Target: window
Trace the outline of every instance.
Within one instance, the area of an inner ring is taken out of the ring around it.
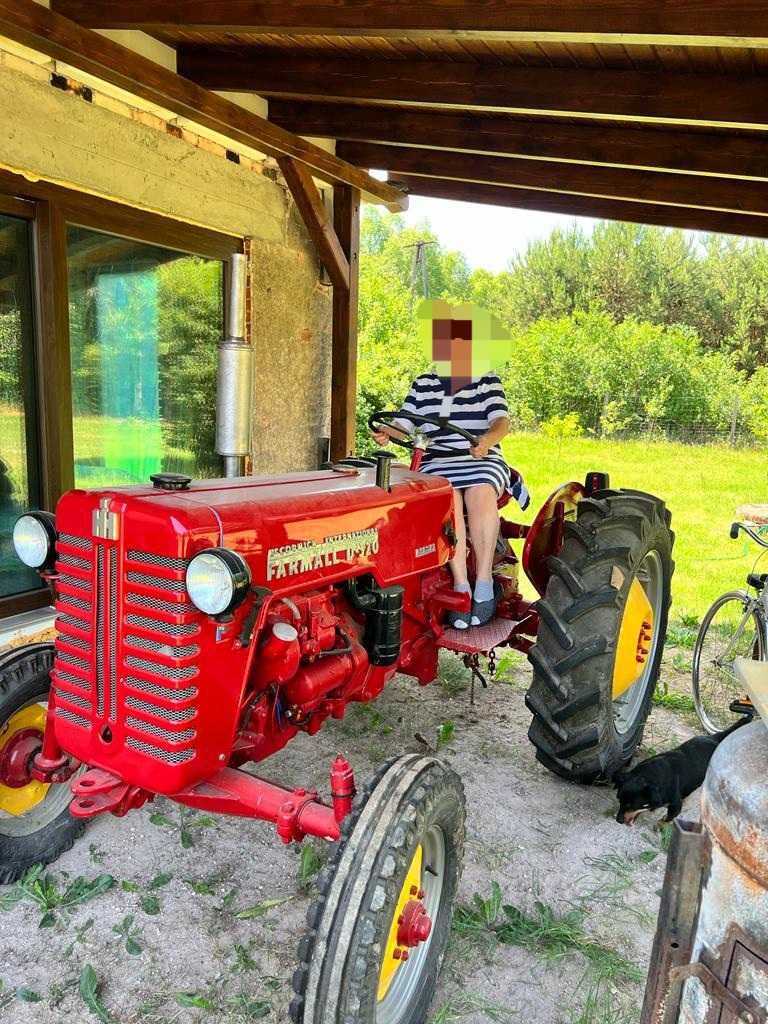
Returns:
[[[26,219],[0,214],[0,598],[42,587],[37,573],[23,566],[16,557],[12,544],[12,531],[17,516],[39,502],[37,436],[35,419],[34,334],[32,289],[30,224]]]
[[[184,472],[196,477],[221,476],[220,460],[215,454],[215,411],[217,344],[223,333],[223,266],[220,261],[182,254],[171,249],[137,242],[85,228],[68,227],[67,242],[75,486],[96,487],[147,482],[152,473],[160,471]]]
[[[243,250],[242,239],[43,182],[31,182],[0,168],[0,617],[50,604],[50,594],[37,575],[20,565],[11,546],[14,519],[27,508],[54,508],[60,495],[74,486],[97,487],[147,482],[153,471],[181,471],[200,478],[221,475],[220,459],[214,454],[217,346],[223,332],[224,267],[232,254]]]

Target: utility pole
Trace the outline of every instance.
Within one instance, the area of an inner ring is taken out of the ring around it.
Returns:
[[[429,298],[429,286],[428,271],[425,251],[428,246],[436,244],[434,241],[426,240],[418,240],[417,242],[407,245],[406,248],[412,248],[414,251],[411,272],[411,290],[414,295],[417,293],[417,282],[420,277],[421,283],[422,298]]]

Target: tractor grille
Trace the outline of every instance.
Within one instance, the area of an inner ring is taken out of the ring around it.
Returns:
[[[90,728],[93,715],[92,681],[95,664],[93,645],[92,609],[90,598],[93,587],[93,547],[91,539],[61,534],[58,543],[57,637],[56,641],[55,680],[56,716],[81,728]]]
[[[198,693],[198,688],[180,685],[197,676],[200,647],[188,641],[199,631],[200,614],[186,600],[173,601],[174,594],[187,596],[183,576],[188,560],[130,549],[128,553],[127,588],[123,618],[124,668],[130,671],[124,678],[126,711],[135,712],[124,719],[132,734],[125,739],[128,746],[152,759],[169,764],[183,764],[195,758],[196,729],[190,725],[198,713],[193,701]],[[174,621],[168,621],[168,614],[174,614]]]
[[[56,714],[60,719],[84,729],[99,730],[106,724],[123,726],[125,746],[149,759],[169,765],[182,765],[196,757],[197,686],[190,683],[198,674],[199,645],[195,641],[203,617],[187,599],[184,576],[188,560],[129,548],[121,565],[119,547],[113,543],[62,533],[58,539],[57,647],[55,668]]]

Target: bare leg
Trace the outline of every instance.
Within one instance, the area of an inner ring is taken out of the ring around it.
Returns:
[[[497,496],[494,488],[489,484],[479,484],[466,489],[463,493],[468,512],[469,530],[477,568],[477,580],[491,581],[493,559],[499,531],[499,517],[497,505]]]
[[[454,489],[453,493],[454,499],[454,507],[455,529],[457,540],[454,557],[450,562],[450,566],[456,588],[462,585],[467,585],[467,548],[466,527],[464,517],[464,504],[461,491]]]

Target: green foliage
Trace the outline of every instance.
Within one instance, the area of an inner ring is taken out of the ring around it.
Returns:
[[[582,436],[583,432],[578,414],[574,413],[567,413],[563,415],[556,415],[545,421],[541,425],[541,430],[544,436],[552,440],[561,441],[571,438]]]
[[[544,424],[560,439],[571,437],[568,417],[576,417],[583,431],[602,437],[659,427],[685,438],[694,429],[726,433],[735,414],[755,439],[768,441],[768,248],[762,243],[715,236],[698,239],[681,231],[616,223],[599,223],[590,234],[579,228],[553,232],[547,239],[533,243],[500,274],[481,269],[469,273],[461,256],[443,249],[427,224],[407,229],[402,219],[368,210],[362,225],[357,450],[371,451],[366,419],[374,409],[398,408],[413,378],[428,367],[417,346],[414,310],[423,290],[420,275],[413,275],[413,244],[418,238],[433,242],[425,249],[430,297],[474,301],[495,313],[511,332],[513,357],[502,374],[514,418],[526,430]]]
[[[299,861],[298,877],[299,889],[306,890],[311,888],[315,877],[325,864],[327,858],[326,847],[305,838],[301,846]]]
[[[480,938],[490,935],[499,943],[524,947],[547,959],[557,959],[573,953],[580,953],[586,960],[591,970],[597,978],[639,981],[643,976],[641,970],[614,950],[591,939],[584,930],[585,914],[583,909],[573,908],[560,913],[548,904],[538,900],[527,910],[503,903],[500,887],[493,881],[490,898],[483,898],[476,894],[471,904],[458,907],[454,916],[454,930],[466,936]]]
[[[705,352],[695,334],[688,328],[659,326],[630,318],[618,322],[605,312],[593,310],[555,319],[541,319],[515,338],[515,357],[503,376],[512,415],[523,422],[537,421],[546,435],[559,438],[579,436],[581,427],[592,433],[613,435],[620,431],[661,420],[683,427],[701,424],[725,429],[742,379],[728,355]]]
[[[36,904],[43,913],[39,923],[40,928],[51,927],[56,923],[56,912],[71,909],[106,892],[114,886],[115,880],[111,875],[103,874],[89,880],[79,875],[61,890],[52,873],[43,875],[43,866],[35,865],[27,871],[21,879],[6,891],[0,899],[0,910],[7,911],[21,901],[28,900]]]
[[[142,946],[140,945],[141,933],[140,929],[136,927],[134,923],[135,919],[133,915],[126,915],[120,923],[112,926],[112,930],[119,936],[124,945],[127,952],[132,955],[139,955],[142,951]]]
[[[100,998],[100,982],[92,965],[87,964],[82,967],[79,982],[79,989],[82,1000],[94,1016],[104,1024],[108,1024],[112,1020]]]
[[[452,742],[455,735],[455,723],[451,720],[446,720],[441,723],[437,729],[437,743],[436,745],[438,750]]]
[[[766,463],[763,450],[735,449],[724,446],[698,446],[659,440],[605,440],[592,437],[575,438],[562,445],[537,434],[517,432],[507,436],[502,445],[508,463],[522,472],[532,496],[531,506],[522,516],[513,508],[507,514],[513,519],[530,522],[545,500],[565,480],[583,480],[588,472],[598,469],[609,474],[614,487],[631,487],[663,496],[671,514],[676,537],[674,555],[676,570],[672,581],[675,616],[671,628],[679,645],[680,626],[690,627],[689,638],[695,635],[697,625],[714,598],[742,583],[753,566],[758,548],[751,542],[731,542],[727,532],[736,508],[751,496],[765,493]],[[536,599],[524,572],[520,582],[526,597]]]
[[[240,920],[248,920],[261,917],[267,914],[269,910],[273,909],[290,901],[291,897],[275,898],[265,900],[255,905],[236,912],[234,916]]]

